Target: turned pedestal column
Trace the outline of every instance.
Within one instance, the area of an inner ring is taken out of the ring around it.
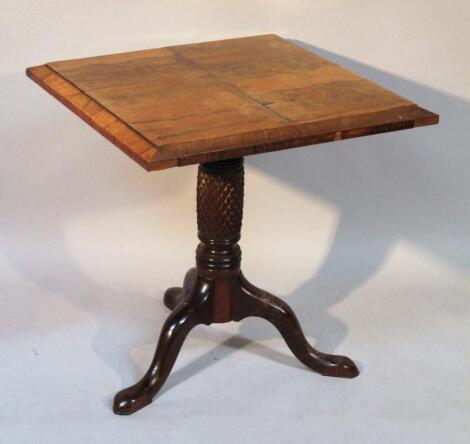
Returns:
[[[267,319],[277,328],[296,357],[312,370],[323,375],[350,378],[357,376],[359,372],[353,362],[347,357],[321,353],[309,345],[292,310],[285,302],[249,283],[240,270],[241,252],[239,245],[243,208],[244,178],[243,158],[202,164],[199,166],[197,186],[197,213],[199,244],[196,250],[196,267],[189,270],[184,279],[183,287],[170,288],[165,292],[164,303],[172,311],[163,327],[154,357],[147,372],[138,383],[118,393],[114,401],[114,412],[120,414],[130,414],[150,403],[169,375],[187,334],[195,325],[239,321],[246,317],[255,316]]]

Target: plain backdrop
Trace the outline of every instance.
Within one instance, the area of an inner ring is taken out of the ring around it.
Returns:
[[[144,443],[149,442],[240,443],[468,443],[470,439],[470,144],[470,2],[466,0],[300,0],[42,1],[0,0],[0,443]],[[442,116],[440,125],[246,158],[246,200],[242,243],[244,272],[252,282],[284,298],[296,311],[311,342],[324,351],[346,354],[357,361],[362,374],[355,380],[326,379],[307,370],[290,353],[274,328],[259,319],[195,329],[185,344],[171,376],[153,404],[131,417],[117,417],[110,411],[113,393],[137,380],[148,367],[160,328],[168,313],[161,300],[165,288],[180,284],[186,270],[193,265],[196,242],[195,205],[195,165],[149,174],[24,76],[25,67],[55,60],[264,33],[276,33],[393,90]]]

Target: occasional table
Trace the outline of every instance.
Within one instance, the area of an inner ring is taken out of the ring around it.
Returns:
[[[196,250],[196,267],[187,271],[182,287],[168,288],[163,297],[165,305],[172,310],[162,329],[154,357],[147,372],[138,383],[119,392],[114,399],[114,413],[131,414],[150,403],[167,378],[188,333],[195,325],[238,321],[250,316],[265,318],[276,327],[295,356],[308,367],[321,375],[352,378],[359,374],[356,364],[347,357],[322,353],[309,345],[291,308],[282,300],[252,285],[240,271],[241,251],[238,243],[241,231],[244,187],[244,156],[434,124],[438,123],[438,116],[387,90],[276,35],[257,36],[168,47],[49,63],[27,69],[27,75],[148,171],[199,163],[197,182],[197,217],[199,244]]]

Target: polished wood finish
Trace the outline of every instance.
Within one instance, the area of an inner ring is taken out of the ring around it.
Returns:
[[[265,318],[277,328],[296,357],[308,367],[322,375],[349,378],[358,376],[358,369],[348,357],[320,353],[308,343],[294,313],[285,302],[249,283],[240,270],[241,252],[238,244],[242,224],[244,181],[243,156],[438,123],[438,116],[395,94],[275,35],[252,37],[178,46],[51,63],[26,69],[31,78],[146,169],[155,170],[199,162],[197,189],[197,215],[199,243],[196,250],[196,267],[187,272],[182,287],[169,288],[164,295],[164,304],[173,311],[163,326],[154,356],[148,370],[139,382],[116,395],[113,408],[116,414],[131,414],[150,403],[169,375],[186,337],[195,325],[239,321],[250,316]]]
[[[244,179],[243,158],[199,165],[197,193],[198,236],[201,241],[196,250],[196,267],[187,271],[182,288],[169,288],[164,295],[164,303],[172,311],[162,329],[154,357],[147,372],[138,383],[119,392],[115,398],[113,408],[115,413],[125,415],[132,414],[150,403],[169,375],[186,336],[197,325],[238,321],[251,316],[263,318],[271,322],[279,331],[295,356],[308,367],[321,375],[348,378],[356,377],[360,373],[353,362],[347,357],[320,353],[309,344],[292,309],[280,299],[252,285],[243,275],[240,269],[241,250],[238,244],[242,221]]]
[[[215,161],[272,151],[415,127],[437,123],[438,116],[360,76],[326,60],[275,35],[257,36],[147,50],[50,63],[26,69],[29,76],[146,169],[154,170],[190,164]]]
[[[155,147],[148,141],[138,133],[130,129],[128,125],[122,121],[93,99],[81,91],[75,86],[46,66],[42,65],[34,68],[28,68],[27,73],[32,79],[66,106],[83,120],[90,125],[133,159],[147,169],[148,162],[152,159],[156,152]]]

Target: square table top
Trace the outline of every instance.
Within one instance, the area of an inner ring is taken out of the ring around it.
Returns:
[[[438,123],[438,116],[362,77],[275,35],[256,36],[176,46],[48,63],[27,69],[27,75],[146,169],[157,170],[171,167],[219,160],[433,124]]]

